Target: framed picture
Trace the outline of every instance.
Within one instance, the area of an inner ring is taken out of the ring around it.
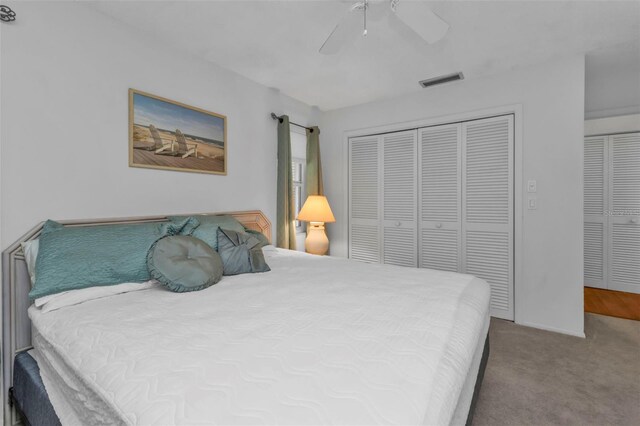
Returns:
[[[227,128],[225,116],[139,91],[130,88],[129,93],[129,166],[136,167],[227,175]]]

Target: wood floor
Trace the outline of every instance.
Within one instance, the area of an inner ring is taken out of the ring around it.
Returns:
[[[622,318],[630,319],[640,321],[640,294],[630,293],[586,287],[584,289],[584,306],[585,312],[593,313]]]

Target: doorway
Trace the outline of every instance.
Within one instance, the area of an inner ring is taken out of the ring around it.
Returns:
[[[593,135],[585,138],[584,153],[584,261],[585,311],[619,317],[640,320],[640,131],[611,134]]]

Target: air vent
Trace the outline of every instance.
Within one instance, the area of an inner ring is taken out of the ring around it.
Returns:
[[[436,85],[464,79],[464,76],[462,72],[457,72],[459,73],[455,73],[437,77],[420,81],[419,80],[419,85],[424,88]]]

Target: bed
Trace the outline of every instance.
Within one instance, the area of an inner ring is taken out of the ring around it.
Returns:
[[[13,358],[28,348],[40,374],[17,374],[39,382],[30,387],[44,389],[62,424],[423,424],[464,424],[470,422],[474,397],[478,392],[488,355],[489,289],[487,283],[472,276],[439,271],[367,264],[337,258],[313,256],[267,246],[263,250],[272,272],[225,277],[220,283],[199,292],[175,294],[159,286],[97,299],[42,314],[25,299],[29,284],[21,265],[18,244],[5,251],[4,310],[3,385],[6,396],[14,383]],[[261,212],[233,213],[246,226],[270,234],[270,223]],[[5,406],[5,424],[13,424],[19,418],[17,408],[29,406],[16,398],[14,407]],[[37,229],[20,240],[36,238]],[[164,220],[157,216],[136,221]]]

